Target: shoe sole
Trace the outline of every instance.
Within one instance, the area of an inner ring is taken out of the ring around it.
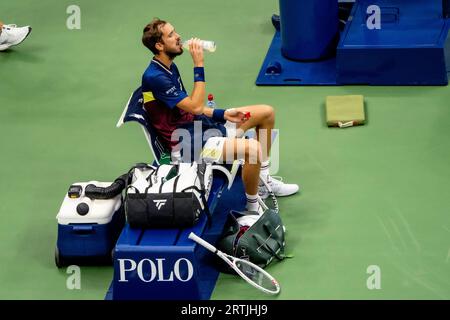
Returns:
[[[296,191],[291,193],[285,194],[278,194],[274,193],[275,195],[275,197],[287,197],[292,196],[292,195],[300,192],[300,189],[299,189]],[[267,193],[262,194],[258,193],[259,197],[262,199],[267,199],[270,195],[271,194]]]
[[[20,41],[16,43],[7,45],[0,45],[0,51],[3,51],[13,46],[15,46],[21,43],[28,37],[32,30],[32,27],[29,27],[29,29],[27,35]]]
[[[289,194],[279,195],[275,194],[276,197],[285,197],[293,195],[298,193],[300,190],[297,191]]]
[[[297,191],[289,194],[282,194],[284,195],[276,194],[275,192],[275,196],[278,197],[285,197],[293,195],[300,192],[300,190]],[[269,196],[269,194],[265,194],[263,195],[259,194],[260,198],[264,200],[268,198]]]

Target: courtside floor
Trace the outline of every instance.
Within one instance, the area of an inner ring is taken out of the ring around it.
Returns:
[[[55,217],[69,185],[79,181],[112,181],[136,162],[153,161],[140,127],[133,124],[117,129],[115,125],[132,90],[139,85],[141,75],[151,57],[140,43],[142,27],[155,16],[169,20],[185,38],[194,36],[217,41],[218,51],[205,57],[207,91],[215,94],[218,105],[224,107],[261,103],[273,105],[277,113],[277,126],[280,130],[280,175],[301,185],[302,193],[280,201],[282,218],[287,226],[288,251],[295,257],[267,268],[282,284],[282,292],[278,299],[450,299],[450,87],[256,87],[254,83],[274,32],[269,17],[278,11],[278,1],[239,0],[143,1],[75,1],[81,7],[81,30],[68,30],[66,9],[74,1],[62,0],[19,0],[0,2],[0,20],[21,25],[29,24],[34,28],[31,36],[21,45],[0,55],[0,299],[103,299],[112,278],[112,267],[82,267],[81,290],[68,290],[66,269],[56,269],[53,260],[57,223]],[[368,122],[366,126],[342,130],[325,127],[324,104],[326,95],[363,94],[366,100]],[[221,275],[212,299],[263,299],[267,298],[239,279],[228,275]],[[188,90],[192,89],[192,62],[188,53],[176,60]],[[381,269],[381,290],[367,289],[368,267],[374,265]]]

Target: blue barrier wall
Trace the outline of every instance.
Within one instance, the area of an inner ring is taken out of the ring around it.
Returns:
[[[281,31],[282,44],[281,49],[282,53],[286,58],[296,60],[315,60],[325,58],[331,55],[335,52],[336,42],[338,34],[338,0],[279,0],[280,9]]]

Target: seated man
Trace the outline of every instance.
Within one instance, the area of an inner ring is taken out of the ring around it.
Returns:
[[[263,198],[267,198],[268,193],[264,184],[260,184],[259,176],[267,181],[276,196],[286,196],[296,193],[299,188],[297,184],[285,184],[269,176],[269,153],[271,146],[271,131],[274,127],[275,117],[273,107],[266,105],[259,105],[247,106],[225,110],[210,108],[204,105],[205,93],[204,58],[200,39],[190,39],[189,44],[189,51],[192,57],[194,65],[194,87],[192,93],[188,96],[177,68],[173,60],[184,52],[180,36],[170,23],[156,18],[144,28],[142,42],[154,55],[142,78],[142,88],[144,99],[144,106],[154,127],[166,148],[173,151],[178,144],[178,139],[172,139],[176,129],[184,129],[191,133],[189,140],[183,137],[182,146],[183,158],[186,159],[186,152],[190,153],[188,160],[197,159],[198,155],[191,152],[191,146],[199,144],[203,146],[206,139],[203,135],[205,130],[214,129],[223,137],[214,139],[216,145],[221,151],[223,161],[230,164],[236,159],[244,158],[245,162],[242,173],[247,199],[247,210],[263,212],[257,200],[259,194]],[[256,128],[257,140],[241,138],[242,133],[252,128]],[[197,129],[200,125],[201,132],[200,136]],[[269,137],[261,140],[261,136]],[[250,114],[249,119],[245,116]]]
[[[31,32],[32,28],[28,26],[22,27],[18,27],[15,25],[4,25],[0,20],[0,51],[4,51],[12,46],[17,45],[24,41]]]

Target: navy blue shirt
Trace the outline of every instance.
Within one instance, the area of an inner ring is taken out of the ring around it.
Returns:
[[[142,76],[142,87],[144,102],[144,106],[148,114],[151,123],[158,133],[162,141],[166,148],[170,149],[178,143],[177,141],[171,141],[172,132],[184,124],[194,121],[194,115],[188,112],[182,110],[176,107],[177,104],[188,96],[181,79],[177,66],[173,62],[169,68],[154,57]]]

